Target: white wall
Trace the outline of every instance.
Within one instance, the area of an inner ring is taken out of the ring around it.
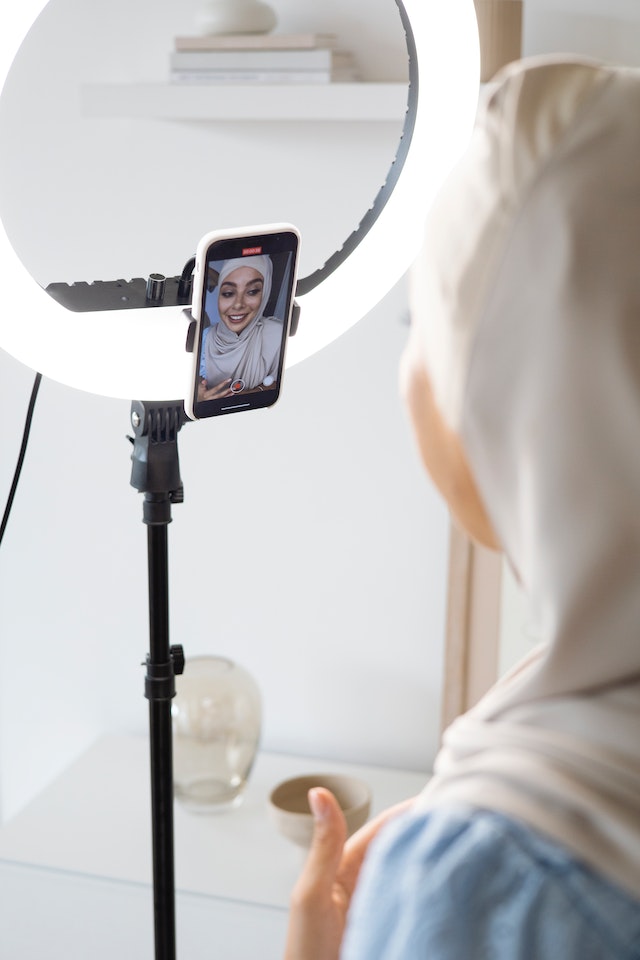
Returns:
[[[406,293],[401,283],[368,318],[337,343],[289,373],[281,402],[275,410],[186,427],[180,441],[186,504],[176,508],[170,532],[172,641],[184,643],[187,653],[218,652],[235,658],[254,674],[265,696],[265,748],[427,769],[435,751],[439,716],[447,541],[447,515],[421,472],[397,394],[397,363],[406,335]],[[303,273],[318,265],[354,227],[382,181],[397,142],[398,124],[223,124],[82,120],[77,109],[79,82],[164,79],[173,34],[190,32],[196,0],[52,0],[16,64],[0,106],[0,213],[16,247],[40,283],[179,272],[201,234],[218,225],[289,219],[304,233]],[[147,652],[146,539],[140,496],[129,486],[128,406],[44,381],[20,490],[0,556],[0,782],[3,813],[9,816],[102,731],[147,729],[141,661]],[[395,79],[405,72],[402,33],[394,5],[386,0],[303,4],[298,0],[274,0],[284,29],[338,29],[345,46],[355,49],[367,78]],[[0,355],[0,502],[9,488],[32,374],[7,355]]]
[[[566,52],[582,54],[610,62],[634,66],[640,65],[640,7],[636,0],[524,0],[524,54]]]

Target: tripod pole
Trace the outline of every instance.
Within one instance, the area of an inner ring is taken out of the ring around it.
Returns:
[[[182,487],[179,476],[177,433],[183,421],[183,404],[145,404],[137,402],[132,405],[131,420],[135,433],[131,484],[144,493],[143,522],[147,525],[150,651],[146,660],[145,694],[149,704],[155,953],[156,960],[175,960],[176,948],[173,799],[173,766],[171,701],[175,694],[175,675],[182,672],[184,665],[183,649],[169,644],[168,525],[171,521],[171,503],[182,501]]]
[[[149,710],[154,905],[154,920],[156,960],[176,960],[174,855],[171,699],[175,691],[173,667],[169,644],[167,524],[170,520],[170,503],[151,502],[145,499],[144,510],[144,522],[148,524],[148,553],[150,652],[147,658],[147,675],[145,681],[145,695],[149,701]],[[155,515],[166,511],[169,515],[166,521],[146,519],[149,513]]]

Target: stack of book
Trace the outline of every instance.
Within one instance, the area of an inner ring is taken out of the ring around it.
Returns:
[[[358,79],[357,69],[351,53],[335,49],[336,38],[333,34],[260,34],[177,37],[170,61],[170,82],[185,84],[319,84],[354,81]]]

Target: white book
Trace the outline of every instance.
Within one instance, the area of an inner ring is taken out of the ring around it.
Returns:
[[[274,50],[327,48],[334,47],[337,42],[337,35],[328,33],[314,33],[282,34],[275,33],[271,34],[233,34],[190,36],[176,36],[174,43],[176,51],[198,51],[231,49],[232,50]]]
[[[173,52],[170,57],[170,68],[176,70],[202,70],[211,69],[228,70],[239,69],[249,71],[256,71],[273,69],[282,70],[324,70],[353,65],[353,56],[348,52],[325,49],[309,50],[259,50],[237,51],[230,50],[178,52]]]
[[[354,71],[349,70],[291,71],[219,71],[215,70],[203,71],[177,71],[170,72],[170,83],[186,85],[244,85],[269,84],[286,85],[291,84],[306,85],[355,82],[358,78]]]

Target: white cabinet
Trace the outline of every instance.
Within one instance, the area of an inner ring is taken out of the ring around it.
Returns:
[[[47,956],[48,960],[111,960],[114,956],[152,959],[153,947],[148,745],[145,737],[108,736],[98,742],[0,831],[0,921],[3,960],[24,960],[28,957]],[[290,890],[303,863],[304,852],[280,836],[269,819],[267,801],[271,789],[283,779],[305,773],[338,772],[360,777],[372,787],[372,814],[419,791],[427,779],[425,774],[262,753],[258,758],[240,808],[208,815],[194,815],[175,804],[175,860],[177,899],[177,942],[179,960],[204,960],[217,955],[229,960],[282,958]]]

